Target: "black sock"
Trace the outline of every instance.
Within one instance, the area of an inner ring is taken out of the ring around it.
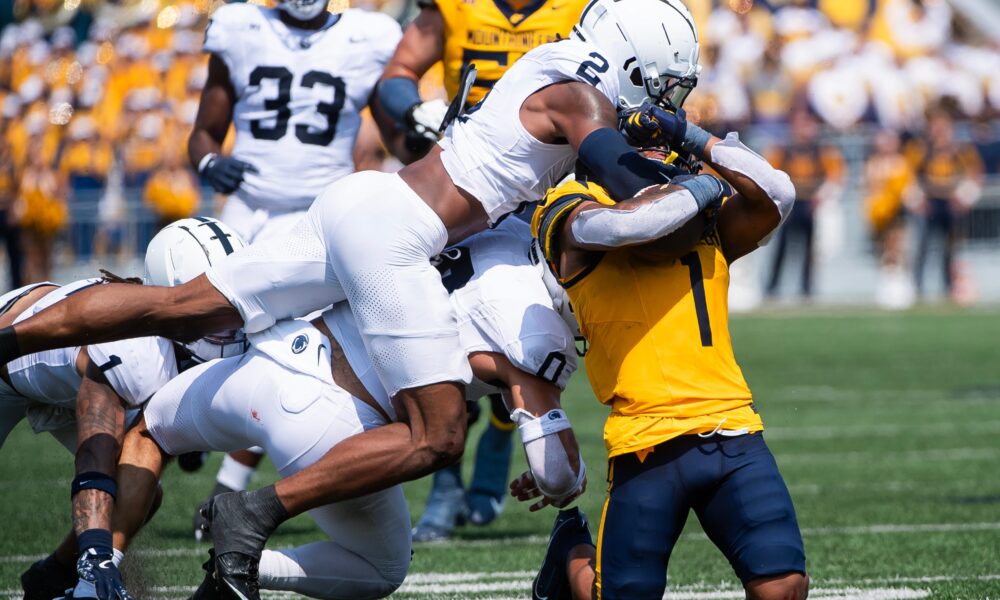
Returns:
[[[20,350],[15,331],[13,326],[0,328],[0,365],[4,365],[9,362],[21,356]]]
[[[289,514],[278,498],[274,484],[257,490],[221,495],[215,499],[215,515],[211,524],[212,536],[217,554],[229,552],[239,552],[259,559],[267,540],[280,524],[289,518]],[[221,532],[215,529],[220,523],[223,527]]]

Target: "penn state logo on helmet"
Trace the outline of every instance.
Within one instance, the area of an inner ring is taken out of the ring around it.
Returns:
[[[316,17],[326,10],[329,0],[281,0],[278,7],[292,17],[301,21],[307,21]]]
[[[699,71],[699,41],[693,18],[685,5],[678,0],[593,0],[584,9],[578,22],[573,29],[573,36],[598,47],[616,70],[620,85],[618,108],[624,110],[635,108],[648,101],[680,107],[697,82]]]

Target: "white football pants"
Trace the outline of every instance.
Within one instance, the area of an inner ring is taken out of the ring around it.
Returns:
[[[150,400],[144,412],[148,429],[163,450],[173,455],[194,451],[233,451],[257,445],[263,447],[284,478],[314,463],[334,445],[352,435],[386,423],[375,410],[338,387],[284,367],[254,348],[242,356],[219,359],[194,367],[175,378]],[[330,539],[287,550],[264,552],[260,564],[261,588],[290,591],[317,598],[354,599],[381,598],[393,592],[403,582],[410,563],[411,549],[409,512],[400,485],[380,492],[310,510],[309,514]]]

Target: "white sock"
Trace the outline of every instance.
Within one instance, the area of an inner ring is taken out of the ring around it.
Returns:
[[[255,468],[244,465],[235,460],[227,454],[224,459],[217,475],[217,482],[231,489],[238,491],[246,490],[255,471]]]
[[[124,553],[120,550],[116,548],[113,548],[113,557],[112,561],[115,567],[119,567],[124,558]]]

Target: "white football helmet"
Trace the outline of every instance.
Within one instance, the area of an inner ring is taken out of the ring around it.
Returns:
[[[620,83],[618,110],[636,108],[646,101],[661,103],[668,101],[678,109],[697,82],[699,50],[699,41],[693,18],[684,4],[678,0],[592,0],[583,11],[572,32],[575,36],[600,48],[617,73]]]
[[[329,0],[280,0],[277,7],[292,17],[300,21],[307,21],[313,19],[326,10]]]
[[[194,217],[178,220],[168,225],[155,235],[147,247],[144,264],[144,280],[146,284],[171,287],[185,283],[202,274],[226,256],[247,245],[238,234],[219,220],[206,217]],[[243,354],[249,346],[246,336],[241,328],[208,335],[193,342],[183,344],[197,360],[204,361]]]

